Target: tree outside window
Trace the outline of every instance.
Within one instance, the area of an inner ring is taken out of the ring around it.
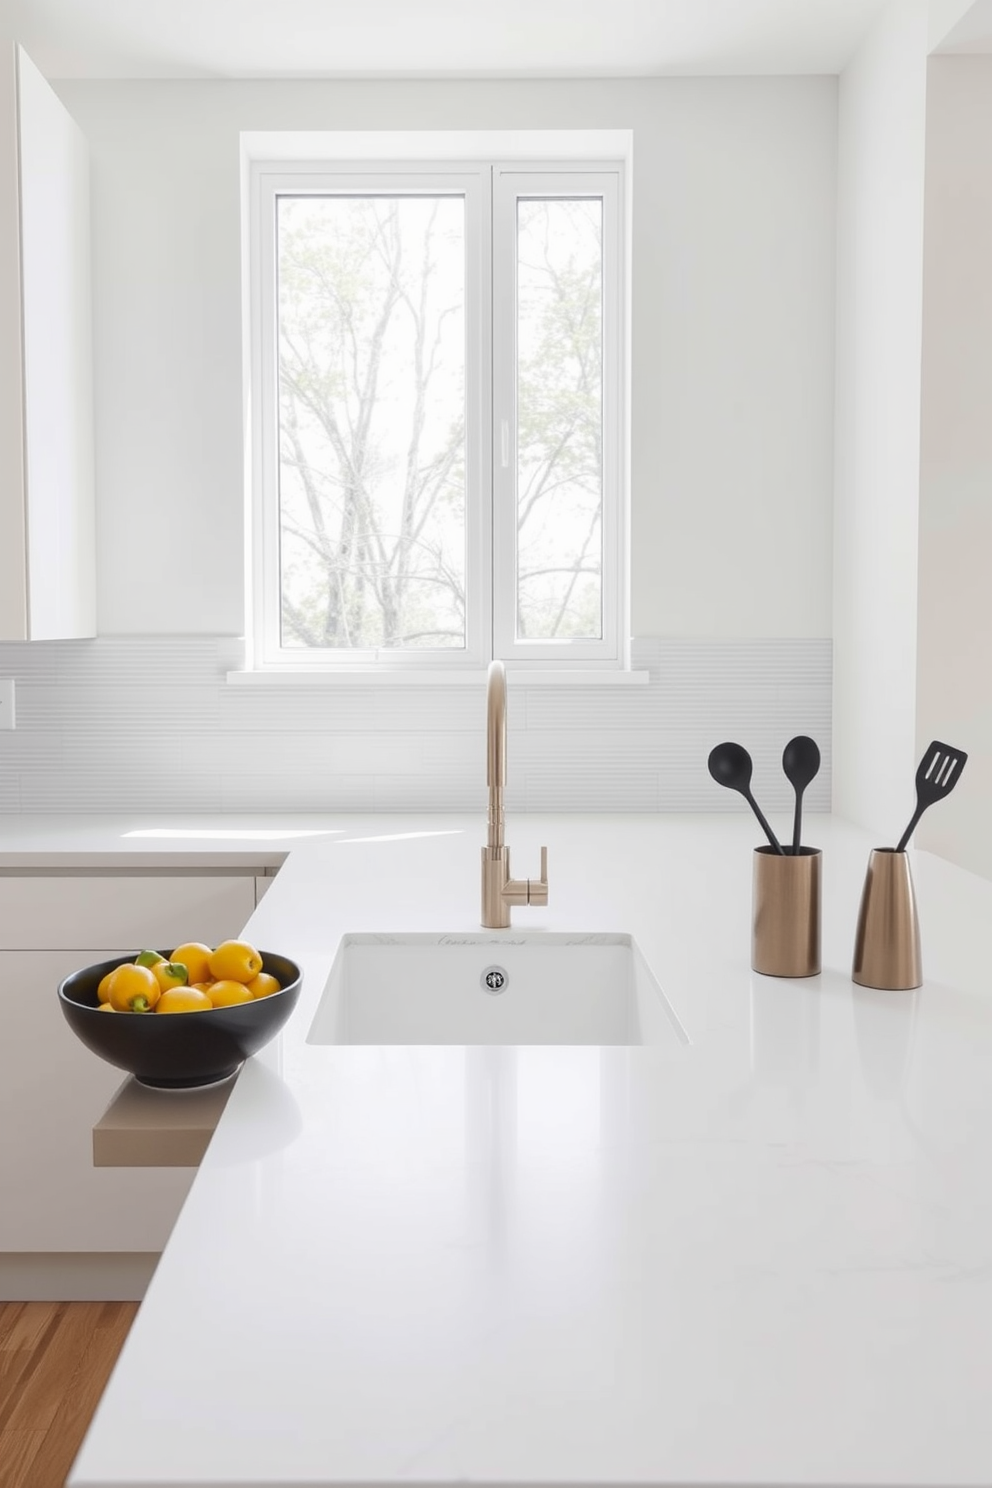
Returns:
[[[467,189],[371,187],[364,179],[269,186],[271,253],[261,287],[268,337],[262,336],[271,460],[262,500],[266,517],[255,537],[266,546],[268,651],[287,658],[397,656],[461,660],[472,648],[473,585],[488,592],[520,647],[604,642],[605,533],[616,527],[616,452],[607,448],[618,420],[606,416],[610,312],[616,277],[604,231],[612,204],[585,188],[570,194],[567,173],[551,190],[502,189],[503,211],[484,210],[478,259],[493,277],[472,273]],[[481,550],[484,578],[470,555]],[[508,560],[494,561],[501,541]]]

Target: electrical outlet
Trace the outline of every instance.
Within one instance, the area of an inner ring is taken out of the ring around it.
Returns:
[[[0,730],[13,730],[15,726],[15,685],[13,677],[6,679],[0,679]]]

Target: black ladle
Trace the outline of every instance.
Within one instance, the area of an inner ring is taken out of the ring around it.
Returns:
[[[780,855],[785,855],[781,845],[775,836],[751,793],[750,784],[753,766],[749,753],[743,746],[732,742],[726,742],[717,746],[709,753],[708,766],[712,778],[719,784],[742,794],[748,802],[775,852]]]
[[[813,739],[807,736],[797,736],[789,741],[785,747],[782,760],[783,769],[796,794],[792,851],[792,855],[798,855],[801,841],[802,799],[804,791],[819,771],[821,760],[819,748]]]

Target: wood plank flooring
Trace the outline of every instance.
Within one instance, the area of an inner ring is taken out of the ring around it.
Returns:
[[[62,1488],[139,1305],[135,1302],[58,1303],[54,1302],[0,1303],[0,1488]]]

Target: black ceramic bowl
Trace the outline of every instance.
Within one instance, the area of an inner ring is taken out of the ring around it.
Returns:
[[[203,1011],[157,1015],[153,1013],[100,1013],[96,989],[105,974],[139,954],[123,955],[72,973],[59,984],[58,995],[64,1016],[75,1033],[90,1050],[109,1063],[134,1074],[142,1084],[158,1088],[186,1088],[215,1083],[231,1076],[247,1058],[265,1045],[287,1021],[298,1000],[303,979],[298,965],[283,955],[261,951],[264,969],[280,980],[281,991],[251,1002]]]

